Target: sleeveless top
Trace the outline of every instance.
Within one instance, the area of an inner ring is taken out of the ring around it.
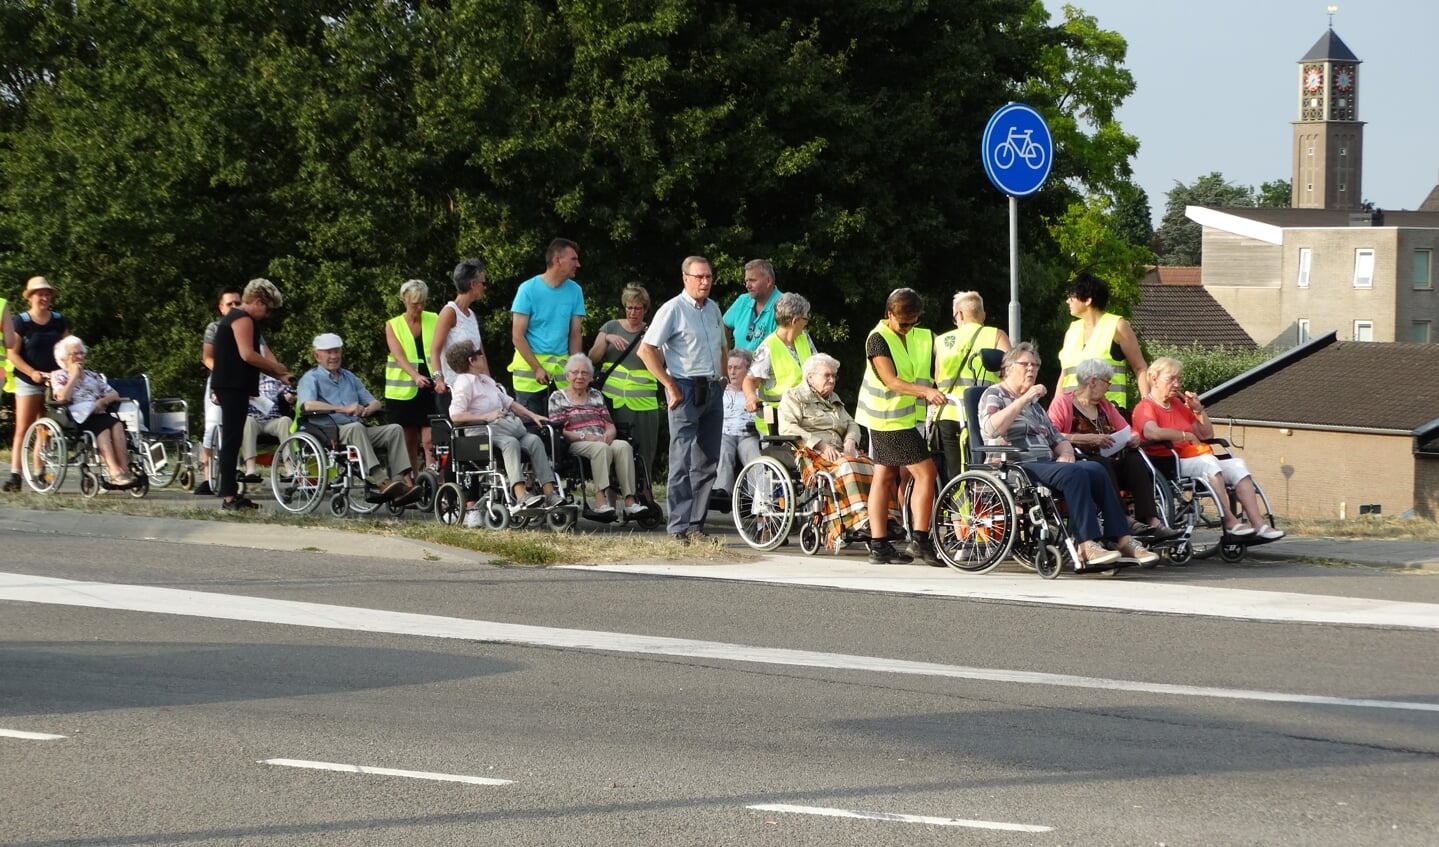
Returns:
[[[444,348],[441,352],[440,364],[446,385],[452,385],[458,375],[449,365],[444,352],[459,341],[468,340],[473,343],[477,351],[481,349],[481,335],[472,303],[469,315],[462,313],[454,301],[450,301],[442,309],[452,311],[455,316],[455,324],[446,337]]]

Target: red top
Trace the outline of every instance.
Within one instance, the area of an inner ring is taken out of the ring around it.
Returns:
[[[1152,421],[1159,427],[1197,434],[1197,418],[1183,402],[1172,401],[1168,410],[1146,396],[1136,406],[1132,414],[1134,430],[1145,440],[1151,440],[1144,433],[1145,423]],[[1194,444],[1186,442],[1174,446],[1181,458],[1188,458],[1213,453],[1212,449],[1206,444]],[[1162,447],[1145,447],[1146,453],[1157,456],[1170,456],[1169,449]]]

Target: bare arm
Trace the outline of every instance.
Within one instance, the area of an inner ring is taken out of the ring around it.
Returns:
[[[274,377],[285,383],[291,382],[291,376],[285,367],[271,357],[267,357],[254,349],[254,320],[249,318],[235,320],[231,325],[240,357],[245,362]]]
[[[1134,376],[1141,398],[1150,392],[1150,384],[1147,364],[1144,359],[1137,337],[1130,324],[1127,320],[1121,319],[1117,325],[1115,337]]]
[[[571,316],[568,344],[569,355],[573,355],[582,351],[582,316],[576,315]]]
[[[665,389],[668,402],[668,408],[676,408],[682,400],[682,395],[678,386],[666,367],[663,353],[659,348],[641,341],[638,351],[639,357],[649,371]]]
[[[936,388],[917,385],[899,378],[892,359],[887,356],[874,356],[870,360],[874,370],[886,389],[894,393],[922,398],[933,404],[941,405],[947,402],[945,395]]]
[[[214,343],[202,343],[202,362],[207,370],[213,371],[214,367]]]
[[[516,350],[534,373],[537,381],[545,385],[550,381],[550,376],[536,357],[526,338],[526,334],[530,321],[530,315],[512,312],[512,342]]]

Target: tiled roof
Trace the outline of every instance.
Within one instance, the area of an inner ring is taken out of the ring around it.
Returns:
[[[1413,431],[1439,418],[1439,378],[1439,344],[1364,342],[1335,342],[1279,369],[1208,404],[1211,420],[1236,419],[1287,423]]]
[[[1329,60],[1357,62],[1358,58],[1331,29],[1322,36],[1300,61],[1308,62]]]
[[[1152,266],[1147,269],[1146,275],[1142,281],[1142,285],[1154,284],[1159,285],[1202,285],[1202,266]]]
[[[1170,344],[1180,346],[1224,347],[1248,350],[1256,349],[1256,343],[1196,279],[1192,282],[1170,282],[1171,271],[1177,271],[1174,277],[1181,279],[1190,275],[1182,272],[1199,269],[1181,268],[1161,268],[1156,275],[1163,281],[1153,284],[1148,276],[1141,285],[1141,299],[1132,311],[1131,322],[1141,340],[1148,343]]]

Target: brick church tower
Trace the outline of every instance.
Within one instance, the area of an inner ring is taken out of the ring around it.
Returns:
[[[1330,28],[1299,62],[1299,116],[1293,125],[1292,207],[1343,210],[1362,209],[1362,166],[1363,122],[1358,120],[1359,81],[1357,72],[1360,61]]]

